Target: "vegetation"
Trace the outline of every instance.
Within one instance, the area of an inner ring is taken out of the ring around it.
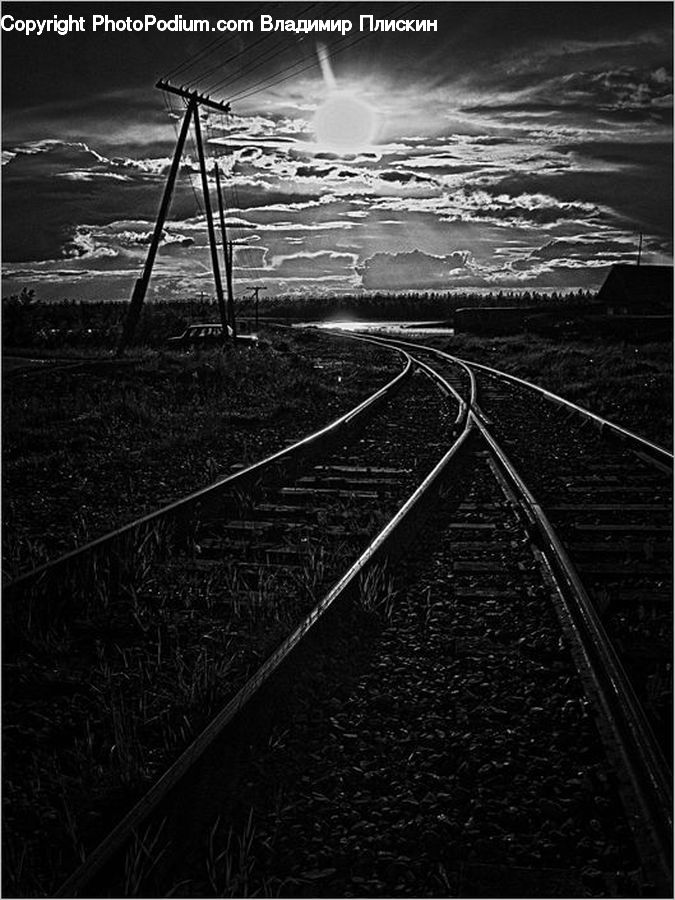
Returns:
[[[337,562],[307,542],[305,555],[290,575],[264,570],[246,579],[227,562],[199,567],[189,537],[156,525],[105,564],[100,558],[40,584],[18,603],[5,597],[4,709],[5,893],[16,897],[49,894],[220,707],[314,603],[328,573],[335,575]],[[5,409],[5,455],[6,571],[22,569],[228,473],[232,465],[257,459],[330,420],[389,379],[401,366],[387,351],[373,353],[372,347],[306,332],[274,334],[261,347],[189,354],[137,350],[129,361],[93,360],[12,374]],[[150,836],[128,860],[126,894],[131,896],[161,850],[161,835]],[[244,874],[218,853],[211,874],[237,884]],[[362,522],[349,520],[348,533],[358,535]],[[241,517],[246,519],[246,498],[241,497]]]
[[[571,293],[507,292],[500,291],[484,293],[412,292],[400,294],[379,293],[325,298],[265,297],[260,299],[259,310],[261,315],[276,318],[311,319],[331,319],[349,317],[361,319],[451,319],[455,309],[465,306],[500,306],[521,305],[540,306],[545,309],[590,302],[594,295],[582,292]],[[3,349],[33,348],[51,350],[99,348],[113,349],[119,337],[128,305],[101,301],[62,301],[46,303],[38,300],[32,291],[23,290],[21,294],[3,298]],[[189,323],[201,321],[219,321],[218,306],[212,298],[193,298],[185,300],[146,303],[142,310],[133,345],[157,348],[165,346],[167,337],[181,333]],[[237,302],[237,315],[250,319],[255,313],[253,302],[248,299]]]
[[[93,348],[113,350],[120,335],[128,305],[101,301],[61,301],[48,303],[39,301],[32,291],[24,291],[19,295],[2,299],[3,327],[3,349],[34,348],[49,350],[71,348],[85,350]],[[168,337],[178,334],[192,321],[219,321],[216,301],[195,299],[186,301],[146,304],[141,313],[134,340],[135,346],[164,347]]]
[[[4,302],[4,341],[11,354],[57,358],[33,370],[19,368],[6,375],[4,417],[5,574],[14,574],[227,474],[235,465],[254,461],[333,419],[384,382],[400,364],[387,351],[313,332],[270,331],[258,347],[187,353],[166,352],[165,340],[192,320],[217,320],[216,306],[208,301],[148,305],[142,316],[136,344],[125,361],[110,358],[126,308],[115,304],[39,303],[29,291]],[[65,606],[38,605],[30,628],[18,628],[10,608],[5,610],[5,794],[6,800],[5,893],[33,896],[49,892],[201,726],[313,601],[335,564],[308,547],[293,590],[262,573],[257,582],[244,584],[227,563],[199,572],[173,534],[152,534],[135,549],[118,581],[117,591],[66,588],[54,594]],[[665,445],[671,440],[672,364],[670,342],[634,345],[595,340],[564,342],[523,335],[507,338],[438,337],[432,341],[453,353],[524,376]],[[213,834],[206,872],[213,891],[239,895],[247,891],[252,821],[239,836]],[[408,318],[443,317],[443,304],[467,305],[467,294],[358,298],[361,317],[393,318],[404,303]],[[148,835],[128,861],[126,894],[135,893],[161,850],[162,834]],[[389,579],[376,574],[363,585],[362,602],[366,616],[390,617],[394,593]],[[346,299],[299,307],[294,299],[293,311],[312,319],[339,308]],[[430,596],[421,599],[421,624],[426,630],[433,613]],[[512,298],[485,297],[475,300],[506,305]],[[269,309],[284,310],[284,301],[269,301]],[[551,302],[547,299],[518,297],[518,302]]]
[[[400,365],[386,350],[374,355],[371,347],[314,334],[285,332],[261,341],[261,347],[185,353],[135,350],[129,360],[93,359],[28,371],[19,368],[7,376],[3,409],[4,559],[4,574],[26,569],[228,474],[234,464],[251,463],[329,422],[383,384]]]
[[[330,319],[345,318],[381,320],[393,319],[400,320],[439,319],[452,321],[455,309],[470,306],[480,307],[491,306],[541,306],[543,310],[582,303],[590,303],[595,295],[581,290],[577,292],[543,293],[536,291],[443,292],[431,291],[420,292],[359,294],[320,298],[288,297],[270,297],[260,301],[260,314],[306,319]]]
[[[188,555],[182,555],[169,536],[154,533],[138,555],[134,575],[118,584],[116,597],[102,589],[92,598],[85,582],[75,578],[67,600],[78,612],[33,619],[18,628],[21,613],[4,612],[13,637],[4,657],[6,698],[4,710],[5,842],[4,887],[9,896],[52,896],[59,883],[191,740],[316,601],[317,583],[323,573],[314,571],[308,553],[306,578],[291,584],[282,574],[273,579],[261,570],[257,584],[240,583],[229,562],[215,563],[206,576]],[[129,897],[147,874],[145,850],[151,862],[155,856],[152,846],[132,857],[127,873]],[[52,584],[49,597],[37,601],[59,597]]]
[[[566,341],[546,339],[527,334],[505,337],[479,337],[460,335],[449,338],[434,338],[428,342],[458,356],[503,370],[537,384],[665,447],[673,447],[673,375],[672,342],[668,333],[663,342],[635,344],[598,339]]]

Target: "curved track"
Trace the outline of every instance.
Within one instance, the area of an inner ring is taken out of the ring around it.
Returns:
[[[668,507],[664,474],[669,454],[542,392],[506,380],[430,348],[378,340],[405,352],[408,387],[398,381],[376,401],[384,404],[368,425],[301,463],[283,454],[189,500],[166,534],[150,538],[164,562],[153,589],[168,592],[182,580],[203,577],[234,605],[275,607],[304,583],[305,597],[281,631],[262,617],[271,644],[249,645],[252,660],[262,657],[204,729],[112,831],[84,853],[84,862],[62,885],[57,895],[164,895],[187,883],[189,895],[267,892],[293,896],[377,895],[496,896],[504,889],[526,896],[667,894],[670,890],[670,776],[653,729],[664,709],[667,672],[630,666],[632,644],[608,622],[607,583],[636,572],[625,566],[588,575],[571,535],[592,533],[612,561],[611,536],[632,545],[653,526],[630,518],[602,531],[601,507]],[[155,535],[156,519],[103,543],[104,557],[118,559],[117,567],[101,563],[100,545],[85,579],[119,583],[119,567],[140,536]],[[13,602],[37,592],[27,606],[29,627],[52,579],[42,570],[9,588]],[[631,490],[653,492],[649,502],[638,502],[632,493],[601,491],[607,472],[621,488],[626,454],[644,469]],[[569,467],[586,456],[594,461],[593,483]],[[647,560],[662,562],[663,520]],[[71,563],[61,561],[61,597],[74,578]],[[569,416],[603,425],[601,429],[569,428]],[[644,565],[634,591],[662,572]],[[618,435],[624,446],[604,453],[607,435]],[[533,413],[546,435],[534,439]],[[574,502],[555,492],[561,480]],[[545,459],[552,441],[556,459]]]
[[[21,890],[52,889],[69,858],[82,854],[120,808],[119,793],[130,806],[143,784],[161,776],[158,797],[191,764],[251,694],[286,657],[312,621],[312,610],[323,590],[359,555],[444,452],[447,432],[455,427],[458,403],[451,408],[404,352],[402,374],[330,426],[257,464],[20,577],[4,586],[5,754],[7,829],[18,845],[4,871],[18,871],[17,880],[27,877],[23,859],[31,859],[31,882],[22,882]],[[204,725],[206,736],[189,746],[177,769],[161,771]],[[21,736],[33,734],[38,721],[45,739],[35,746]],[[81,778],[91,796],[84,796],[70,773],[88,768]],[[83,814],[88,818],[87,836],[72,823]],[[32,861],[52,842],[49,858]],[[23,798],[35,794],[29,817]],[[271,652],[277,662],[257,670]],[[121,777],[125,790],[107,786]],[[26,841],[26,830],[44,839]],[[137,739],[145,749],[133,749]]]
[[[558,586],[561,602],[558,613],[567,633],[576,643],[575,658],[587,688],[606,718],[601,725],[607,750],[631,786],[623,798],[637,822],[636,836],[661,885],[669,883],[672,834],[672,777],[669,764],[672,748],[672,453],[542,388],[486,366],[470,363],[437,350],[404,341],[375,341],[403,348],[454,372],[455,384],[471,409],[470,419],[481,433],[497,466],[515,491],[529,530]]]

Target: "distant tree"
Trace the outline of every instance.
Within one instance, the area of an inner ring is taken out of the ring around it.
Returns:
[[[36,302],[35,293],[34,289],[28,289],[24,287],[21,292],[18,299],[21,305],[30,305]]]

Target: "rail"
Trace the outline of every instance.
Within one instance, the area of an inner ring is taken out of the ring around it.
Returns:
[[[406,351],[400,351],[405,359],[405,366],[399,374],[365,400],[323,428],[248,467],[125,525],[16,577],[3,585],[4,602],[9,602],[45,577],[59,574],[86,557],[108,552],[125,541],[132,541],[147,532],[160,521],[181,519],[189,514],[200,513],[215,505],[224,495],[232,491],[243,492],[267,479],[273,479],[289,472],[329,446],[359,424],[363,417],[395,393],[412,373],[412,363]]]
[[[673,468],[673,454],[664,448],[607,419],[544,388],[519,377],[484,365],[454,357],[460,362],[473,368],[477,368],[498,377],[535,391],[557,405],[561,405],[591,421],[600,429],[602,433],[607,433],[624,443],[635,451],[643,453],[670,472]]]
[[[540,549],[561,598],[560,617],[569,625],[577,650],[577,663],[603,717],[608,733],[607,752],[616,754],[629,785],[626,803],[647,827],[648,838],[640,837],[643,859],[646,867],[659,889],[668,891],[672,875],[670,866],[672,846],[672,784],[668,767],[640,703],[592,602],[567,552],[545,513],[489,430],[489,423],[476,401],[476,385],[473,376],[469,420],[480,431],[503,475],[514,491],[525,513],[534,542]],[[654,444],[544,389],[502,372],[452,356],[437,349],[397,340],[396,345],[404,345],[409,349],[424,350],[454,362],[470,372],[476,367],[535,390],[550,400],[566,407],[600,424],[603,429],[618,435],[634,449],[649,450],[649,457],[661,467],[671,454]],[[385,341],[378,339],[376,343],[383,345]]]
[[[475,406],[471,417],[488,444],[503,474],[516,491],[532,525],[533,539],[542,552],[557,585],[563,606],[564,617],[571,626],[578,647],[577,665],[585,669],[586,683],[593,686],[596,704],[601,708],[612,737],[609,749],[619,749],[622,767],[628,776],[632,789],[633,807],[638,806],[642,821],[647,823],[652,840],[645,853],[645,860],[656,882],[662,887],[669,885],[672,841],[672,786],[667,764],[655,739],[640,703],[580,578],[563,545],[545,513],[488,429],[480,410]]]
[[[478,369],[532,390],[543,396],[549,401],[562,406],[592,422],[599,428],[602,434],[609,435],[629,446],[633,451],[643,454],[666,471],[673,472],[673,455],[670,451],[599,415],[540,386],[521,378],[491,367],[455,356],[436,348],[414,342],[393,338],[368,337],[376,344],[418,350],[437,355],[470,369]]]
[[[437,464],[353,564],[287,638],[276,649],[172,765],[96,848],[88,856],[79,868],[64,882],[56,893],[55,897],[71,897],[80,895],[108,862],[119,852],[173,789],[243,710],[262,688],[301,646],[303,639],[325,622],[328,611],[346,604],[363,585],[363,580],[374,566],[385,566],[390,555],[403,545],[432,507],[448,476],[449,464],[462,449],[474,425],[467,414],[462,432]],[[445,392],[455,395],[454,389],[438,374],[425,364],[420,364]],[[409,357],[406,373],[413,361]]]

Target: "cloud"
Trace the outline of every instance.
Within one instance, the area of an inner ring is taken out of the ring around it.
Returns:
[[[400,290],[449,289],[458,275],[465,275],[470,269],[470,256],[467,252],[456,251],[446,256],[431,255],[418,250],[405,253],[377,253],[363,261],[356,269],[362,280],[363,288],[370,290]]]
[[[268,247],[258,246],[253,247],[247,246],[235,245],[233,249],[234,256],[233,259],[235,269],[241,275],[241,269],[257,269],[264,270],[269,268],[267,260],[268,251]],[[245,273],[243,277],[249,277]]]
[[[399,37],[386,35],[345,55],[336,76],[342,88],[357,90],[377,111],[384,125],[380,145],[350,154],[327,152],[312,141],[311,114],[325,97],[325,85],[314,71],[235,101],[237,90],[246,95],[246,69],[231,70],[235,116],[203,115],[210,189],[216,158],[223,174],[229,234],[236,242],[237,280],[262,272],[271,289],[326,291],[359,284],[367,289],[560,283],[595,278],[603,262],[624,258],[638,230],[644,230],[646,247],[667,254],[671,245],[671,25],[653,4],[590,5],[578,22],[561,3],[520,8],[497,4],[487,19],[477,7],[438,9],[444,28],[434,35],[414,35],[415,48],[401,51]],[[6,116],[3,157],[3,254],[8,274],[33,271],[43,285],[51,278],[81,286],[88,276],[98,289],[106,272],[125,297],[124,272],[132,282],[143,263],[173,150],[180,109],[166,110],[155,91],[124,81],[132,61],[147,75],[150,63],[138,56],[109,59],[111,72],[96,87],[81,79],[83,70],[95,81],[99,67],[79,66],[82,91],[65,90],[62,42],[48,67],[38,56],[24,78],[36,86],[32,96],[17,100],[22,83],[13,74],[12,113]],[[160,293],[194,290],[193,281],[210,290],[210,263],[200,177],[193,149],[183,159],[153,278]],[[282,41],[283,63],[297,61],[298,44]],[[132,42],[121,37],[114,46],[127,52]]]
[[[383,181],[407,184],[419,183],[436,184],[433,178],[408,171],[402,170],[386,170],[378,173],[378,178]]]
[[[317,166],[306,165],[304,166],[298,166],[296,170],[296,175],[299,177],[314,177],[319,178],[333,174],[337,170],[334,166],[326,168],[317,167]]]
[[[630,228],[634,234],[638,230],[649,230],[663,238],[669,238],[672,246],[672,173],[657,166],[654,171],[634,169],[624,169],[619,178],[614,171],[577,171],[565,175],[521,174],[501,179],[488,190],[496,195],[503,193],[517,196],[523,193],[541,193],[551,197],[561,204],[581,205],[582,210],[588,203],[602,211],[602,215],[612,221],[614,226],[631,224]]]
[[[330,275],[332,276],[350,274],[356,262],[358,254],[352,253],[343,253],[332,251],[318,251],[314,252],[301,252],[293,254],[276,256],[272,258],[270,267],[274,276],[283,278],[300,276],[308,278]]]
[[[590,263],[594,260],[600,260],[605,264],[609,261],[621,261],[635,256],[635,244],[627,239],[623,240],[615,240],[590,237],[579,238],[554,239],[537,248],[530,253],[528,258],[534,260],[562,261],[579,260],[585,263]]]
[[[139,164],[122,168],[82,142],[46,140],[20,144],[12,147],[13,158],[3,167],[3,258],[6,263],[32,260],[59,259],[73,240],[77,241],[77,228],[85,224],[103,226],[124,218],[132,208],[136,216],[144,220],[144,229],[149,230],[153,225],[164,179],[149,165]],[[191,185],[183,180],[176,187],[172,203],[172,214],[177,218],[194,214],[195,200]]]
[[[490,94],[484,94],[479,102],[462,106],[462,112],[471,115],[507,117],[514,114],[564,117],[569,120],[576,115],[582,120],[600,112],[609,119],[632,121],[667,120],[667,111],[672,109],[672,73],[664,66],[649,68],[628,66],[610,70],[569,71],[544,80],[538,79],[517,90],[502,89]]]
[[[549,225],[570,219],[587,221],[598,215],[598,209],[594,204],[572,201],[562,202],[553,196],[542,192],[532,193],[524,192],[514,195],[506,191],[497,193],[495,188],[489,188],[472,192],[464,191],[452,195],[448,209],[455,214],[465,215],[468,211],[474,219],[498,223],[505,222],[538,225]]]

